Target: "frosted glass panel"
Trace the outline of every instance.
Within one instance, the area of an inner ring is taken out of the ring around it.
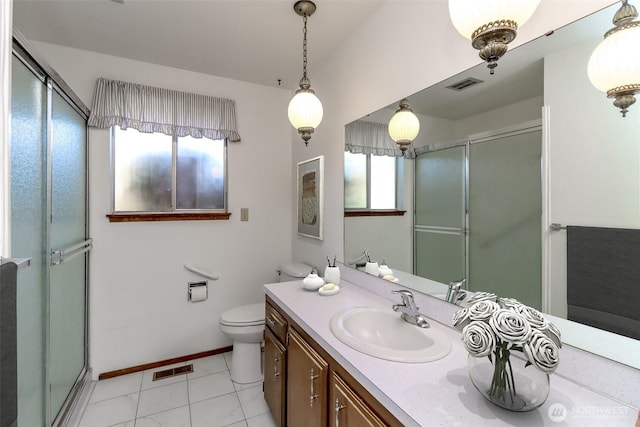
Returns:
[[[416,214],[416,224],[443,227],[464,228],[465,172],[465,147],[461,146],[419,155],[416,159],[416,192],[415,196]]]
[[[371,171],[370,176],[371,182],[370,186],[371,196],[371,209],[396,209],[396,157],[371,155]]]
[[[114,140],[115,146],[115,211],[132,211],[165,212],[172,210],[172,136],[156,133],[149,134],[140,132],[131,128],[124,131],[116,127]]]
[[[367,206],[367,160],[365,154],[356,154],[345,152],[344,161],[345,161],[344,176],[345,209],[365,209]]]
[[[11,162],[12,166],[11,183],[11,253],[17,257],[32,257],[31,266],[18,274],[17,299],[18,404],[18,425],[23,426],[44,426],[45,378],[44,366],[45,354],[45,292],[46,269],[44,251],[46,244],[46,234],[44,220],[46,216],[45,203],[46,190],[45,169],[45,146],[43,128],[43,120],[45,116],[45,87],[15,56],[12,63],[11,138]]]
[[[537,131],[471,145],[470,152],[469,224],[470,258],[469,286],[471,290],[490,291],[502,296],[513,297],[526,304],[541,309],[541,303],[541,132]]]
[[[225,209],[224,179],[225,175],[225,161],[224,157],[225,145],[223,140],[212,140],[205,138],[182,137],[178,139],[177,150],[176,195],[177,209]]]
[[[62,249],[84,241],[86,234],[85,214],[86,206],[86,121],[57,94],[53,92],[51,163],[52,206],[51,245],[54,250]],[[51,419],[55,417],[85,365],[85,256],[78,256],[67,263],[51,268],[50,285],[50,357]]]
[[[416,253],[420,255],[416,263],[416,274],[423,277],[443,283],[447,283],[465,278],[465,235],[459,235],[416,231],[415,237],[416,249]]]

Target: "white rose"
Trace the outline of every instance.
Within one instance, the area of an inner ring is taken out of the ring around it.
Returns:
[[[496,302],[488,300],[484,300],[477,302],[470,307],[469,308],[469,316],[471,320],[486,320],[494,314],[497,311],[501,308]]]
[[[533,328],[542,331],[546,331],[549,327],[549,323],[547,319],[537,310],[531,307],[526,306],[522,306],[520,312],[523,315]]]
[[[495,302],[498,298],[496,294],[487,292],[476,292],[468,301],[469,304],[472,304],[476,302],[486,300],[490,300]]]
[[[514,344],[523,344],[528,340],[532,330],[529,324],[523,315],[508,309],[503,308],[495,312],[495,314],[489,319],[489,323],[496,335],[498,339]]]
[[[462,340],[469,354],[475,357],[483,357],[489,355],[495,347],[495,338],[494,333],[491,328],[487,323],[479,321],[474,321],[465,326],[462,332]]]
[[[454,328],[461,330],[468,324],[469,324],[471,320],[469,317],[469,312],[468,308],[464,308],[462,309],[457,311],[454,315],[452,319]]]
[[[523,347],[523,351],[528,361],[534,364],[539,369],[544,372],[550,373],[555,370],[559,362],[559,355],[558,348],[553,341],[540,331],[534,330],[532,332],[530,340]]]
[[[497,302],[498,302],[501,307],[506,308],[512,309],[518,312],[520,311],[520,307],[524,306],[517,300],[513,298],[498,298]]]
[[[553,324],[549,322],[548,325],[548,329],[545,331],[543,331],[548,338],[551,339],[558,348],[561,348],[562,344],[561,339],[561,334],[557,327]]]

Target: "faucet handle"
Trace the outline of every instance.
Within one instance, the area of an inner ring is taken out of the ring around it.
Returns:
[[[409,296],[413,297],[413,295],[411,291],[403,289],[399,289],[397,290],[392,290],[392,293],[396,294],[400,294],[405,296]]]
[[[394,294],[400,294],[403,303],[407,306],[411,306],[412,309],[415,306],[414,299],[412,292],[408,290],[401,289],[399,290],[392,290],[393,295]]]

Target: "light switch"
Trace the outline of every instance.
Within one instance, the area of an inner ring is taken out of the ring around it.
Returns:
[[[240,219],[242,221],[248,221],[249,219],[249,212],[248,208],[241,208],[241,212]]]

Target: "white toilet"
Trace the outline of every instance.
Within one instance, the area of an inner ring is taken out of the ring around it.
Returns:
[[[233,347],[231,367],[231,379],[235,382],[244,384],[262,381],[263,377],[262,372],[261,344],[263,337],[265,318],[265,303],[258,303],[241,306],[231,309],[222,313],[219,323],[220,329],[233,340]],[[280,282],[300,280],[309,274],[312,267],[298,262],[289,262],[281,265],[278,270]]]

